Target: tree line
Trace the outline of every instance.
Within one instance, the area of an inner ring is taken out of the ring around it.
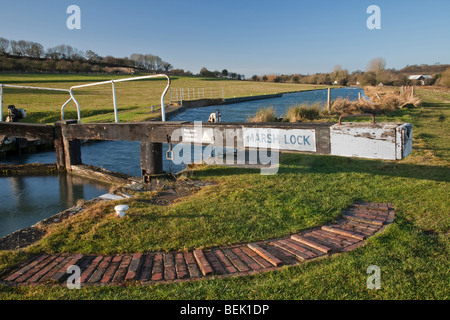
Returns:
[[[45,49],[43,45],[37,42],[22,40],[17,41],[0,38],[0,71],[25,71],[34,72],[38,71],[55,72],[120,72],[120,68],[138,70],[145,72],[169,72],[173,70],[173,66],[156,55],[134,53],[129,57],[119,58],[111,56],[101,56],[92,50],[82,51],[69,45],[63,44],[53,47]],[[178,72],[185,72],[181,69],[177,69]]]
[[[410,85],[414,84],[414,80],[407,79],[409,75],[418,74],[433,76],[424,82],[429,85],[441,84],[447,80],[441,78],[446,76],[446,71],[450,66],[438,64],[432,65],[419,65],[407,66],[400,70],[392,69],[386,69],[386,62],[384,58],[378,57],[371,60],[367,65],[365,71],[358,70],[351,73],[347,70],[338,65],[334,67],[332,72],[324,73],[318,73],[310,75],[295,74],[285,75],[254,75],[250,78],[254,81],[275,82],[326,85],[339,85],[343,86],[352,85],[369,85],[374,86],[379,84],[399,86],[406,85]]]
[[[236,73],[234,72],[229,72],[226,68],[221,71],[216,70],[212,71],[208,70],[205,66],[200,70],[199,75],[205,77],[222,78],[226,78],[236,80],[245,80],[245,75]]]

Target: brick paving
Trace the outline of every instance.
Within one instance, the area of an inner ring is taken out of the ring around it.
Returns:
[[[44,254],[36,255],[5,276],[1,282],[11,285],[23,286],[46,285],[65,285],[71,274],[67,273],[69,266],[75,265],[80,267],[81,276],[80,278],[81,286],[98,285],[121,285],[135,283],[147,284],[178,281],[187,281],[205,278],[245,275],[278,269],[286,265],[293,265],[317,258],[352,250],[364,244],[364,240],[378,232],[382,232],[387,224],[392,223],[395,217],[395,212],[392,204],[361,202],[357,202],[343,212],[342,216],[334,223],[308,230],[279,239],[202,250],[198,249],[188,252],[160,252],[108,255],[56,254],[52,255]]]

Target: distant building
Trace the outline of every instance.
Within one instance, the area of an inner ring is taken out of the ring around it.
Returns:
[[[411,75],[407,78],[410,80],[414,80],[420,82],[421,85],[424,85],[426,80],[432,78],[431,75]]]

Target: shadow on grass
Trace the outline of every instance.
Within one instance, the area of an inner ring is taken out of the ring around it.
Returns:
[[[61,114],[51,111],[46,112],[34,112],[27,114],[26,122],[33,123],[53,123],[61,121]],[[82,118],[86,118],[94,116],[107,114],[111,114],[111,121],[114,121],[114,111],[111,107],[106,109],[91,109],[81,110]],[[71,110],[69,111],[65,111],[64,118],[67,119],[77,119],[77,112]],[[136,106],[132,107],[128,107],[118,108],[118,112],[124,112],[139,108]]]
[[[277,174],[296,174],[319,173],[362,173],[395,177],[401,177],[417,179],[450,182],[450,168],[447,166],[431,166],[389,161],[362,159],[315,155],[281,154],[280,159],[280,166]],[[209,170],[200,170],[193,172],[196,176],[200,177],[219,176],[217,175],[226,176],[259,173],[260,169],[239,168],[233,167],[215,166],[207,168]]]

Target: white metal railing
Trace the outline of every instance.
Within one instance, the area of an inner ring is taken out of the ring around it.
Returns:
[[[52,88],[40,87],[26,86],[14,85],[0,84],[0,122],[3,122],[3,93],[4,95],[3,88],[6,87],[24,89],[45,90],[48,91],[54,91],[65,92],[69,93],[71,92],[67,89]],[[66,105],[72,99],[70,99],[64,104]]]
[[[224,87],[209,87],[183,88],[185,87],[173,88],[171,87],[169,91],[170,97],[170,103],[175,102],[179,102],[182,106],[183,101],[203,99],[224,98]]]
[[[171,82],[170,77],[165,74],[158,74],[156,75],[151,75],[136,77],[113,80],[104,81],[80,85],[73,86],[69,89],[62,89],[39,87],[26,86],[10,85],[0,84],[0,122],[3,121],[3,88],[7,87],[29,89],[68,92],[71,97],[61,106],[61,120],[64,120],[64,110],[66,106],[69,102],[73,100],[76,105],[77,109],[77,113],[78,123],[81,123],[81,115],[80,106],[74,95],[73,90],[79,88],[107,84],[111,83],[112,85],[113,104],[114,110],[115,122],[118,122],[117,106],[117,102],[115,88],[115,83],[120,82],[141,80],[144,79],[160,77],[166,77],[168,81],[167,85],[164,90],[161,96],[161,113],[162,121],[166,121],[165,115],[165,111],[164,98],[170,86]]]

